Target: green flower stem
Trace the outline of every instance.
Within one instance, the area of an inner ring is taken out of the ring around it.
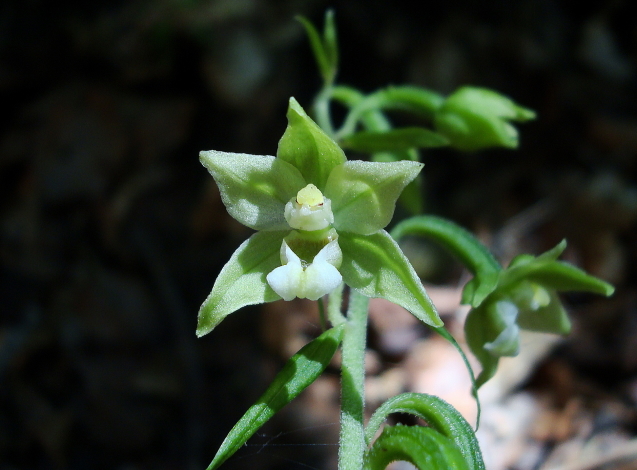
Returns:
[[[360,470],[363,465],[363,457],[365,449],[364,422],[364,366],[369,298],[361,294],[351,291],[349,300],[348,319],[342,345],[342,381],[341,424],[339,454],[339,470]]]
[[[316,97],[313,105],[315,118],[317,123],[325,132],[328,136],[333,137],[334,133],[334,130],[331,118],[330,109],[330,101],[332,93],[332,85],[325,85],[321,91]]]
[[[343,283],[331,293],[329,294],[328,301],[327,312],[328,320],[331,322],[332,326],[337,326],[347,321],[341,311],[342,299],[342,295],[344,287]]]

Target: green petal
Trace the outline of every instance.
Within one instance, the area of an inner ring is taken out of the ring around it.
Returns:
[[[371,234],[383,228],[391,221],[395,208],[396,201],[407,184],[415,178],[423,167],[421,163],[412,161],[384,162],[349,161],[333,169],[325,187],[325,196],[331,199],[335,221],[334,225],[337,230],[351,232],[366,235]]]
[[[200,337],[212,331],[226,316],[244,306],[274,301],[281,298],[271,289],[266,280],[266,275],[280,265],[280,250],[283,239],[289,232],[281,231],[279,232],[258,232],[253,235],[236,250],[217,278],[210,294],[200,308],[196,334]]]
[[[223,202],[231,216],[241,223],[256,230],[283,230],[290,228],[284,217],[284,206],[306,183],[298,170],[288,163],[270,156],[229,153],[211,150],[200,152],[200,160],[214,178],[220,190]]]
[[[340,270],[346,284],[368,297],[381,297],[402,306],[423,322],[434,327],[442,327],[443,323],[415,271],[397,244],[386,231],[381,230],[374,234],[366,236],[344,232],[339,233],[339,244],[343,253],[343,260]]]
[[[290,98],[287,116],[288,120],[288,126],[279,143],[277,154],[278,159],[285,161],[298,169],[307,183],[312,183],[322,190],[333,168],[345,162],[346,158],[342,150],[306,113],[294,98]]]

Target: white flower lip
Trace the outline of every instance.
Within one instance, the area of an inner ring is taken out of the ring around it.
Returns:
[[[286,204],[284,212],[285,219],[292,228],[300,230],[311,231],[321,230],[331,225],[334,221],[330,199],[324,197],[320,190],[311,183],[298,192],[297,197],[292,199]]]
[[[337,288],[342,283],[342,277],[336,267],[341,265],[342,253],[336,239],[324,246],[315,257],[310,265],[304,268],[301,260],[287,244],[284,239],[282,243],[281,255],[283,265],[275,269],[267,275],[266,279],[271,288],[286,301],[296,298],[307,298],[311,300],[317,300]]]

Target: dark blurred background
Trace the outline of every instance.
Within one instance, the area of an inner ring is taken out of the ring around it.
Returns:
[[[340,82],[368,91],[391,84],[415,84],[448,93],[464,84],[491,87],[538,112],[538,120],[521,126],[520,151],[491,150],[468,155],[442,149],[424,153],[427,211],[449,217],[478,233],[504,260],[522,249],[537,254],[567,237],[570,243],[566,258],[619,286],[615,297],[605,302],[588,296],[569,296],[578,330],[557,353],[568,377],[579,377],[627,407],[611,424],[634,434],[637,393],[637,307],[635,287],[637,192],[637,27],[633,2],[608,0],[588,3],[563,0],[409,2],[405,1],[355,0],[330,3],[318,0],[186,0],[79,1],[5,0],[0,4],[0,93],[3,113],[0,140],[0,306],[0,469],[204,469],[228,430],[261,392],[285,359],[318,329],[314,310],[302,301],[241,310],[203,339],[195,339],[196,314],[222,265],[250,232],[227,215],[211,177],[198,162],[198,151],[210,149],[272,155],[286,126],[285,111],[290,95],[308,108],[321,82],[297,13],[321,25],[326,7],[335,7],[341,50]],[[227,468],[275,469],[329,468],[335,451],[338,392],[328,387],[323,402],[311,404],[316,415],[325,406],[326,425],[301,417],[302,407],[291,408],[270,426],[266,439],[227,463]],[[427,275],[440,283],[457,282],[456,272],[434,256]],[[338,383],[336,371],[329,371],[327,385]],[[291,435],[287,441],[270,438],[280,433]]]

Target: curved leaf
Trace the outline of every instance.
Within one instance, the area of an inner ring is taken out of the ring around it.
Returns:
[[[438,327],[444,325],[414,269],[397,244],[386,231],[381,230],[376,233],[366,236],[345,232],[339,233],[339,241],[343,254],[343,260],[340,270],[345,283],[362,294],[371,297],[379,297],[384,298],[405,308],[421,321],[433,327]]]
[[[459,450],[451,440],[434,430],[426,427],[397,425],[392,427],[386,427],[370,449],[365,453],[364,470],[383,470],[391,462],[400,460],[410,462],[420,470],[469,470],[467,463]]]
[[[283,239],[289,232],[257,232],[240,245],[218,275],[211,292],[200,308],[196,333],[200,337],[212,331],[226,316],[244,306],[274,301],[282,298],[271,289],[266,280],[267,274],[281,265],[280,250]]]
[[[390,233],[396,240],[409,235],[414,235],[432,239],[444,247],[463,263],[475,276],[465,287],[463,294],[463,303],[468,303],[475,307],[479,305],[496,288],[498,281],[498,274],[502,268],[485,246],[469,232],[451,221],[435,216],[416,216],[405,220],[396,225]]]
[[[484,464],[478,441],[471,426],[455,408],[440,398],[435,396],[418,393],[403,393],[387,400],[375,411],[369,421],[365,431],[365,436],[368,444],[371,442],[381,425],[391,413],[408,413],[423,419],[432,428],[453,441],[462,454],[467,463],[470,470],[484,470]]]
[[[217,468],[232,455],[266,422],[278,411],[297,396],[323,372],[329,363],[342,340],[344,324],[328,330],[302,348],[298,353],[291,357],[262,396],[257,401],[243,416],[232,429],[224,440],[207,470],[212,470]]]

